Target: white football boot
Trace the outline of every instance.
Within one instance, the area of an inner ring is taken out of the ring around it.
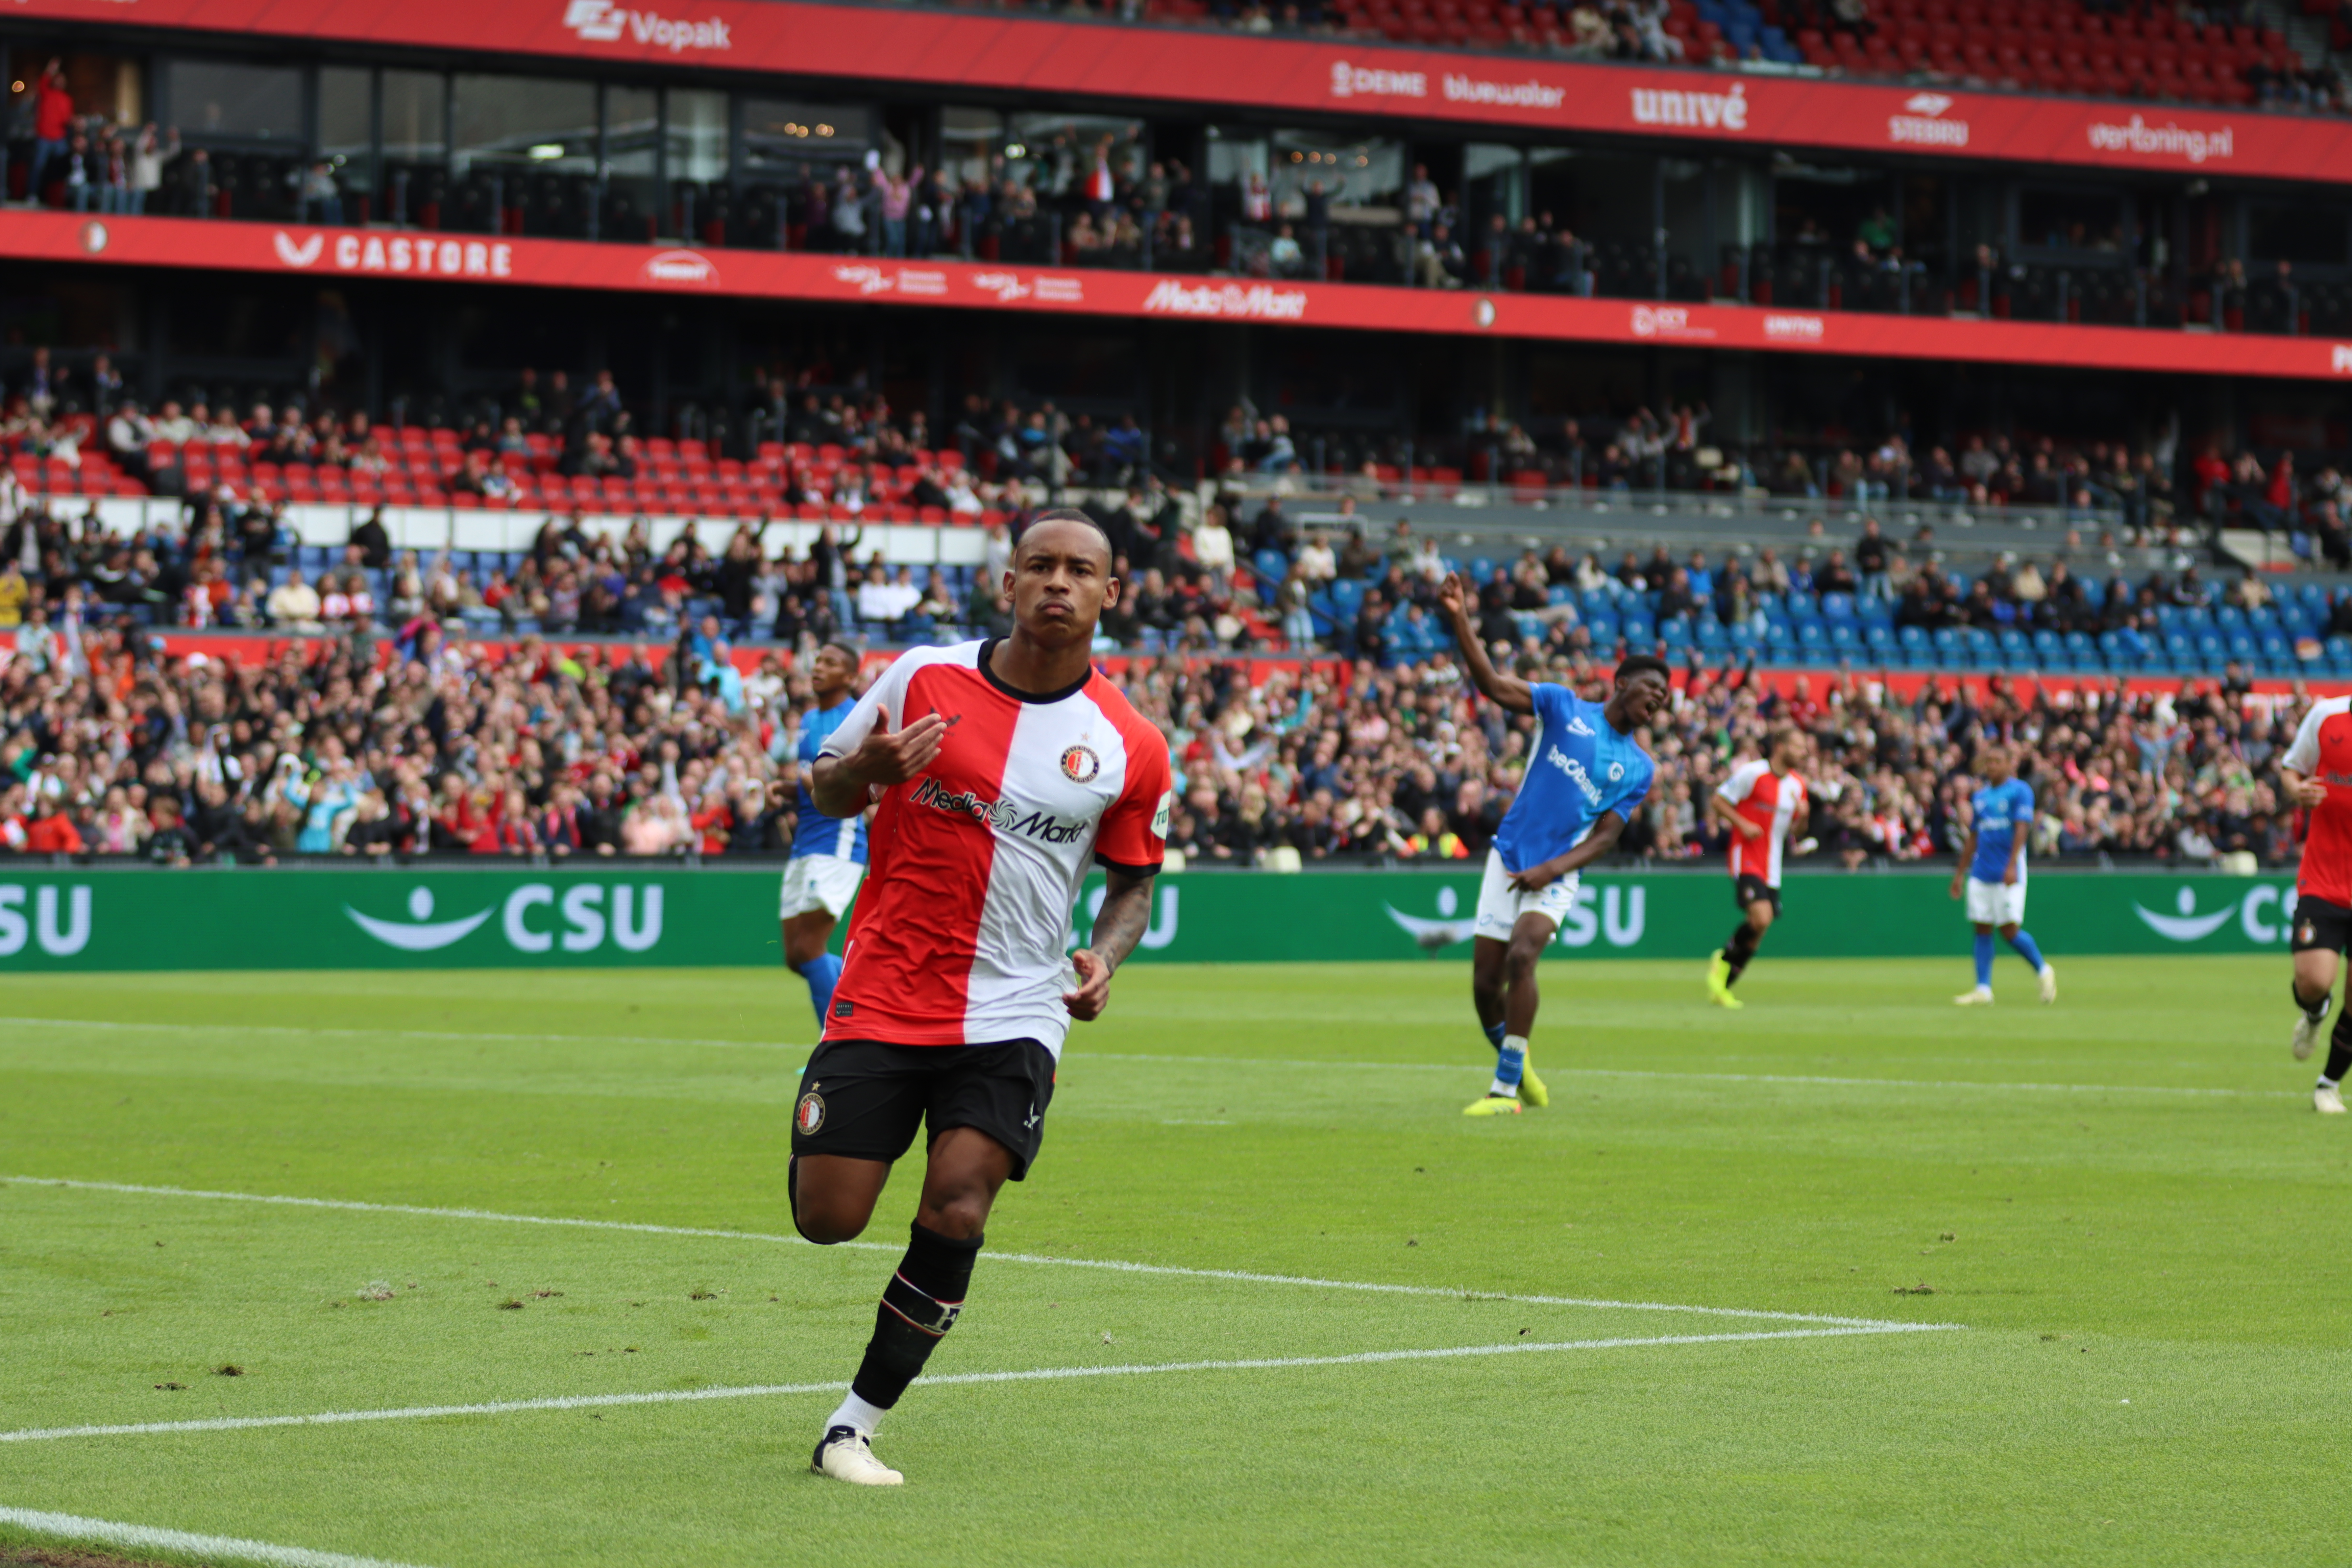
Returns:
[[[1955,1005],[1989,1005],[1994,1003],[1993,994],[1989,987],[1979,986],[1953,997]]]
[[[868,1436],[845,1424],[829,1428],[814,1452],[811,1468],[814,1473],[854,1484],[867,1486],[897,1486],[904,1483],[902,1474],[882,1463],[872,1452]]]
[[[2045,1005],[2053,1004],[2057,996],[2057,988],[2054,966],[2045,963],[2038,973],[2040,1001]]]
[[[2347,1109],[2338,1088],[2332,1085],[2322,1085],[2315,1088],[2313,1098],[2315,1110],[2321,1114],[2344,1114]]]

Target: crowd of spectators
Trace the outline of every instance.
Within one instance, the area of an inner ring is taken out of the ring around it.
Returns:
[[[18,639],[0,675],[0,851],[134,858],[171,864],[431,855],[776,857],[790,841],[790,761],[810,700],[800,660],[774,651],[744,668],[712,626],[683,637],[667,656],[641,642],[572,648],[528,637],[493,649],[425,618],[389,646],[328,638],[286,643],[264,664],[163,648],[134,626],[68,621],[63,632]],[[1658,761],[1657,785],[1623,840],[1625,856],[1659,864],[1703,860],[1724,847],[1703,798],[1779,724],[1812,735],[1818,853],[1848,868],[1948,855],[1965,834],[1972,757],[1988,737],[2023,745],[2039,802],[2032,849],[2041,857],[2144,857],[2193,863],[2235,854],[2278,865],[2296,852],[2274,770],[2303,703],[2254,698],[2238,674],[2145,694],[2087,685],[2071,701],[2024,679],[1925,677],[1910,696],[1856,675],[1793,678],[1776,689],[1751,671],[1698,669],[1642,741]],[[1169,735],[1179,777],[1169,842],[1194,866],[1465,860],[1482,855],[1528,763],[1529,725],[1475,698],[1453,655],[1441,649],[1409,666],[1330,660],[1284,665],[1172,654],[1126,660],[1119,678],[1139,710]],[[1599,694],[1614,659],[1539,643],[1517,653],[1522,671]]]

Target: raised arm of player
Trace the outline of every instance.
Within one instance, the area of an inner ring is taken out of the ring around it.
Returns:
[[[1537,892],[1612,851],[1627,824],[1624,817],[1613,810],[1603,812],[1582,840],[1559,857],[1509,876],[1510,886],[1529,892]]]
[[[1149,926],[1154,875],[1108,868],[1104,901],[1093,922],[1088,947],[1074,952],[1070,958],[1080,982],[1077,991],[1065,994],[1065,1004],[1074,1019],[1089,1022],[1098,1018],[1107,1008],[1111,975],[1134,949]]]
[[[1449,574],[1438,589],[1438,605],[1447,617],[1475,685],[1486,698],[1508,711],[1531,715],[1535,710],[1533,690],[1527,680],[1500,673],[1494,668],[1469,614],[1469,591],[1458,574]]]

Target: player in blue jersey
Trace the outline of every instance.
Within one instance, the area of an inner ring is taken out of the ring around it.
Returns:
[[[827,1016],[843,961],[827,950],[835,927],[857,890],[867,859],[866,825],[863,814],[838,819],[823,815],[811,796],[807,782],[823,743],[855,709],[858,656],[841,644],[826,644],[818,649],[811,664],[811,686],[816,706],[803,717],[796,747],[795,825],[791,854],[782,879],[780,904],[784,963],[807,982],[820,1030]]]
[[[1565,687],[1497,673],[1469,616],[1472,595],[1458,576],[1448,576],[1438,595],[1473,680],[1486,697],[1508,711],[1538,719],[1520,786],[1496,833],[1485,868],[1475,925],[1473,989],[1479,1023],[1498,1055],[1488,1093],[1465,1109],[1467,1115],[1513,1114],[1549,1103],[1542,1081],[1528,1068],[1528,1044],[1538,1008],[1537,963],[1578,899],[1581,868],[1608,853],[1650,789],[1655,767],[1636,735],[1671,699],[1670,672],[1662,659],[1636,655],[1621,662],[1607,702],[1590,702]]]
[[[2026,839],[2036,811],[2032,788],[2014,773],[2015,753],[1997,742],[1987,742],[1979,748],[1978,764],[1986,782],[1971,797],[1971,821],[1951,885],[1950,897],[1965,900],[1966,912],[1975,930],[1975,987],[1953,998],[1958,1005],[1990,1005],[1994,999],[1990,984],[1995,951],[1992,935],[1996,930],[2036,970],[2042,1002],[2056,1000],[2055,973],[2022,925],[2026,891]]]

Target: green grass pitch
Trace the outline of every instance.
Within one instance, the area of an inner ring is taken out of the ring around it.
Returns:
[[[965,1316],[876,1445],[909,1484],[877,1494],[809,1477],[807,1453],[861,1347],[917,1184],[902,1171],[861,1250],[783,1241],[788,1117],[812,1026],[802,984],[783,972],[16,977],[0,1006],[1,1506],[418,1565],[1307,1563],[2097,1563],[2338,1562],[2351,1127],[2310,1111],[2310,1069],[2289,1059],[2284,959],[2074,960],[2059,954],[2065,995],[2046,1010],[2006,956],[1999,1006],[1956,1011],[1967,962],[1759,962],[1736,1016],[1705,1007],[1696,964],[1551,965],[1534,1057],[1554,1096],[1549,1111],[1481,1121],[1458,1115],[1486,1077],[1463,963],[1129,970],[1104,1023],[1075,1032],[1034,1178],[1002,1197]],[[540,1408],[351,1423],[35,1436],[36,1431],[517,1402]],[[426,1214],[46,1184],[44,1179],[475,1212]],[[977,1381],[971,1375],[1297,1359],[1307,1363]],[[1110,1271],[1074,1260],[1139,1262],[1201,1273]],[[1805,1314],[1840,1325],[1654,1307]],[[1338,1361],[1403,1350],[1492,1352]]]

